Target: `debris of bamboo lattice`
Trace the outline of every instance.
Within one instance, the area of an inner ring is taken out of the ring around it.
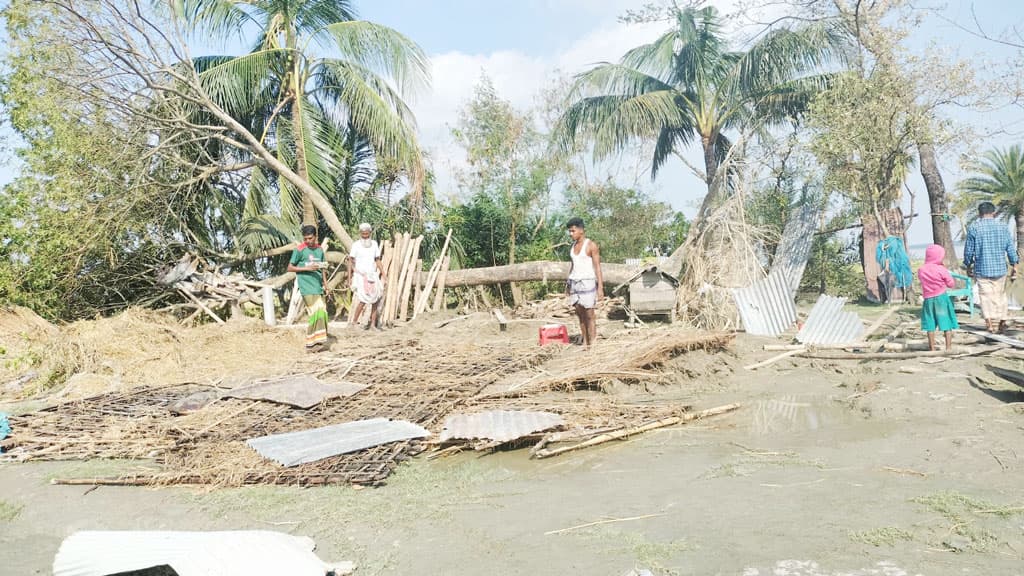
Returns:
[[[618,351],[613,370],[591,352],[584,363],[570,354],[586,354],[574,347],[538,346],[533,342],[487,345],[414,340],[353,342],[343,356],[323,356],[297,363],[288,374],[311,374],[325,380],[343,379],[368,386],[351,397],[328,400],[309,410],[253,400],[221,398],[194,412],[180,416],[170,409],[179,399],[214,388],[193,383],[140,389],[65,403],[33,413],[10,417],[14,434],[0,443],[5,452],[0,459],[17,461],[110,458],[148,460],[152,462],[115,478],[64,479],[70,482],[117,484],[201,484],[219,486],[250,484],[315,485],[345,483],[374,484],[382,482],[399,463],[426,448],[421,441],[400,442],[287,468],[261,458],[244,444],[244,439],[380,416],[410,421],[439,433],[445,417],[457,411],[500,408],[540,408],[562,414],[570,428],[588,430],[616,429],[683,414],[687,406],[628,403],[608,394],[559,394],[553,390],[579,386],[589,379],[600,379],[618,369],[614,377],[635,383],[657,379],[659,367],[670,358],[687,350],[710,349],[727,345],[732,335],[667,331],[631,348],[613,339],[598,344]],[[482,392],[506,381],[523,381],[543,364],[546,380],[532,380],[505,398]],[[567,359],[562,374],[555,374],[554,363]]]

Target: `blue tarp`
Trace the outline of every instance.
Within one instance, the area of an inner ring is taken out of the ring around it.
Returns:
[[[879,242],[876,251],[876,259],[882,270],[890,272],[894,281],[892,288],[907,288],[913,284],[913,275],[908,256],[901,238],[890,236]]]
[[[2,440],[10,434],[11,430],[7,415],[6,413],[0,412],[0,440]],[[2,448],[0,448],[0,452],[3,452]]]

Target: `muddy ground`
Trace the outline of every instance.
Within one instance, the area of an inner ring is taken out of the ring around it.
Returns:
[[[47,574],[60,540],[78,529],[269,529],[313,537],[325,560],[355,560],[358,574],[439,575],[465,574],[540,575],[580,574],[619,576],[643,567],[658,575],[991,575],[1024,574],[1024,389],[991,375],[988,364],[1021,370],[1021,360],[987,357],[952,359],[937,363],[787,359],[752,373],[741,367],[775,354],[759,350],[771,340],[740,335],[730,353],[691,353],[673,362],[674,382],[642,391],[652,401],[685,400],[698,409],[733,402],[744,403],[735,413],[545,460],[530,460],[525,449],[486,455],[464,454],[430,461],[422,457],[404,466],[381,488],[336,487],[312,489],[261,487],[214,490],[52,486],[49,478],[112,474],[133,462],[52,462],[33,464],[0,464],[0,574]],[[411,331],[440,338],[535,338],[535,326],[524,325],[504,334],[487,323],[468,328],[454,324],[436,332],[424,323],[372,337],[402,339]],[[284,331],[248,335],[236,328],[239,337],[288,350],[299,348],[302,335]],[[147,347],[148,359],[121,360],[144,374],[146,361],[158,361],[159,351]],[[171,333],[169,346],[186,346],[195,336]],[[215,367],[195,364],[188,369],[211,378]],[[22,401],[0,404],[0,411],[25,405]],[[129,370],[107,366],[124,380]],[[340,332],[336,348],[352,335]],[[224,349],[233,351],[241,344],[232,340]]]

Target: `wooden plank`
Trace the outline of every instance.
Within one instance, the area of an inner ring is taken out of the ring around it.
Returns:
[[[179,291],[183,293],[186,297],[194,302],[201,309],[218,323],[223,324],[226,322],[216,314],[199,299],[186,289],[184,288],[179,288]]]
[[[508,322],[506,318],[500,309],[495,308],[492,311],[497,320],[499,324],[499,330],[503,332],[506,331]]]
[[[450,264],[450,256],[445,256],[442,265],[438,280],[438,284],[433,305],[433,309],[435,312],[441,310],[445,305],[445,300],[444,293],[446,286],[447,275]]]
[[[385,307],[384,316],[384,320],[387,325],[393,325],[399,294],[399,288],[409,245],[409,233],[407,232],[396,237],[395,241],[396,245],[395,253],[391,265],[391,269],[388,274],[388,296]]]
[[[453,231],[450,227],[440,253],[427,279],[426,286],[422,299],[414,311],[413,317],[425,310],[430,300],[430,293],[434,286],[436,280],[447,254],[451,237]]]
[[[411,242],[411,248],[407,262],[407,271],[404,284],[399,301],[398,320],[406,321],[407,316],[408,306],[413,280],[416,273],[415,264],[418,260],[419,249],[424,236],[419,236]]]
[[[296,278],[293,285],[289,308],[285,321],[285,325],[292,325],[298,316],[299,314],[302,298],[298,284],[298,278]]]
[[[997,334],[994,334],[984,330],[977,329],[960,326],[964,331],[984,337],[986,339],[1005,344],[1020,349],[1024,349],[1024,341]]]

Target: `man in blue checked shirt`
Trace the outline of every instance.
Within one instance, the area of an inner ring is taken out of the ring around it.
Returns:
[[[969,227],[964,250],[964,266],[976,280],[982,312],[989,332],[1000,332],[1005,329],[1008,316],[1005,288],[1005,279],[1008,269],[1008,262],[1012,269],[1010,276],[1011,281],[1016,279],[1019,258],[1005,223],[996,219],[996,206],[990,202],[983,202],[978,206],[979,219]]]

